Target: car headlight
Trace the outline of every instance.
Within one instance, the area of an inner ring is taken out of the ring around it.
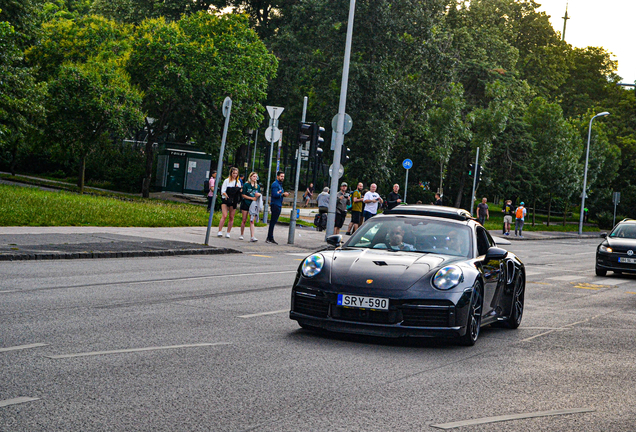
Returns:
[[[305,259],[302,265],[302,272],[305,277],[313,277],[320,273],[324,265],[324,257],[320,254],[313,254]]]
[[[458,285],[463,279],[463,274],[462,270],[458,267],[454,266],[447,266],[437,271],[433,279],[433,285],[437,288],[441,290],[447,290],[452,288]]]
[[[599,249],[601,252],[612,253],[613,251],[611,247],[601,244]]]

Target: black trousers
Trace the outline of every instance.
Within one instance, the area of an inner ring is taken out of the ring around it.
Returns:
[[[269,240],[273,240],[274,228],[278,220],[282,210],[282,207],[273,205],[271,207],[271,217],[269,222],[269,226],[267,239]]]

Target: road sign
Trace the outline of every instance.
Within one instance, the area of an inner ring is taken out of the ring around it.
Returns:
[[[620,202],[620,192],[614,192],[613,195],[613,203],[615,204],[619,204]]]
[[[407,170],[412,168],[413,164],[412,160],[411,160],[407,158],[407,159],[404,160],[402,164],[405,169],[407,169]]]
[[[265,132],[265,137],[268,142],[275,142],[279,140],[281,136],[281,130],[276,127],[268,127]]]
[[[284,107],[266,106],[269,115],[273,120],[277,120],[284,110]]]
[[[344,126],[344,134],[347,134],[352,128],[352,123],[353,125],[352,119],[349,115],[345,113]],[[331,123],[333,131],[338,132],[337,130],[338,114],[336,114],[332,119],[332,123]]]
[[[222,113],[225,118],[227,118],[230,112],[230,110],[232,105],[232,101],[230,97],[226,97],[223,103],[222,109]]]
[[[338,172],[338,179],[342,177],[344,173],[344,169],[343,165],[340,165]],[[333,175],[333,164],[331,164],[329,168],[329,176],[332,177]]]

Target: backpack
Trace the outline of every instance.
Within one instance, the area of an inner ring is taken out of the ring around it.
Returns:
[[[522,207],[518,207],[516,210],[516,217],[517,219],[521,219],[525,216],[523,214],[524,212],[524,208]]]
[[[327,214],[325,213],[321,213],[323,214],[319,214],[315,215],[314,221],[314,225],[318,228],[319,231],[326,229],[327,221]]]

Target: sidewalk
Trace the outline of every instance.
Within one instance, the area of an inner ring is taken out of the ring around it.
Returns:
[[[217,237],[217,227],[212,227],[209,240],[209,245],[205,245],[206,227],[153,228],[119,227],[0,227],[0,261],[58,259],[109,258],[245,253],[273,254],[283,252],[310,253],[325,247],[324,233],[311,228],[297,226],[295,232],[294,245],[287,244],[289,226],[280,224],[275,227],[274,236],[279,245],[265,243],[268,227],[256,227],[255,234],[257,242],[250,242],[249,226],[245,231],[245,240],[239,240],[240,228],[235,227],[230,231],[231,238],[225,238],[226,229],[223,230],[223,237]]]

